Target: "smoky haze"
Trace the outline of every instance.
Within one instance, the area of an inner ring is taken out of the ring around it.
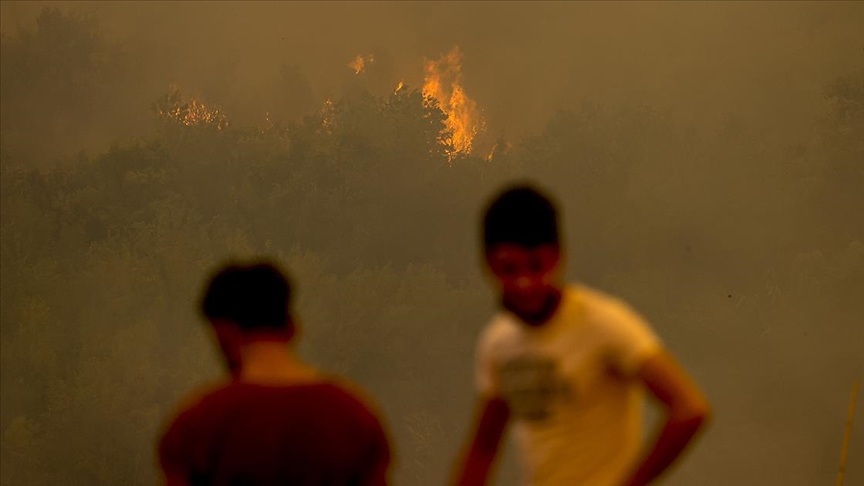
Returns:
[[[853,2],[588,2],[243,2],[0,2],[2,40],[0,156],[2,163],[2,419],[2,484],[143,484],[155,481],[154,448],[161,425],[179,397],[222,371],[194,306],[208,269],[229,256],[273,255],[283,261],[297,283],[303,355],[324,369],[344,373],[371,391],[385,411],[397,451],[396,484],[441,485],[468,427],[473,401],[473,345],[495,305],[481,270],[476,228],[482,202],[505,181],[529,176],[559,196],[571,278],[623,297],[644,314],[705,390],[717,410],[714,425],[662,484],[812,485],[835,481],[851,385],[864,375],[864,5]],[[850,444],[845,484],[864,482],[864,415],[859,404]],[[430,61],[444,61],[457,45],[437,108],[424,102]],[[471,152],[449,145],[447,135],[464,126],[478,127]],[[498,473],[498,485],[517,485],[518,471],[509,452]],[[360,56],[367,60],[361,73],[349,65]],[[469,102],[457,100],[454,78]]]
[[[609,105],[641,103],[673,110],[684,123],[713,122],[730,112],[783,132],[807,130],[813,111],[819,109],[824,80],[841,75],[861,59],[860,16],[853,5],[815,3],[738,5],[734,3],[625,3],[505,2],[496,4],[458,3],[444,7],[426,2],[273,3],[177,2],[155,7],[146,3],[52,2],[4,2],[2,28],[8,34],[32,28],[36,13],[46,5],[82,11],[99,19],[99,29],[123,43],[125,68],[139,85],[133,92],[120,92],[126,103],[147,104],[173,82],[216,99],[238,119],[256,123],[285,103],[307,109],[344,91],[353,76],[346,64],[360,53],[377,53],[379,61],[373,65],[377,91],[390,89],[401,80],[414,87],[422,82],[422,58],[433,58],[458,44],[466,54],[464,85],[482,108],[492,134],[516,137],[537,130],[561,107],[574,107],[587,100]],[[285,98],[282,70],[295,68],[316,104]],[[137,115],[123,112],[126,125],[149,114],[142,110]],[[93,127],[93,131],[114,135],[108,127]],[[138,134],[136,125],[123,134]],[[105,141],[97,138],[92,145],[97,148]]]

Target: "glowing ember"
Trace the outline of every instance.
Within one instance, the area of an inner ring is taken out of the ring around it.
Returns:
[[[476,102],[469,98],[461,85],[461,66],[462,54],[458,46],[454,46],[447,54],[442,56],[437,60],[427,60],[425,66],[425,77],[422,92],[424,99],[436,99],[439,107],[447,116],[444,142],[449,146],[448,157],[451,161],[459,153],[469,154],[472,150],[474,138],[478,132],[484,128],[484,122],[477,109]]]
[[[365,71],[366,65],[374,62],[374,56],[370,54],[366,56],[359,55],[352,61],[347,65],[354,70],[355,74],[359,74]]]
[[[489,152],[484,158],[487,161],[491,161],[499,153],[505,153],[509,152],[512,147],[511,143],[506,141],[499,140],[499,141],[495,143]]]
[[[322,127],[325,132],[329,134],[332,133],[333,121],[334,116],[335,112],[335,108],[333,102],[329,99],[324,101],[324,105],[321,111],[322,119]]]
[[[171,92],[163,97],[158,104],[158,113],[160,117],[188,126],[212,126],[220,130],[228,126],[228,119],[219,108],[208,105],[202,101],[192,97],[188,102],[182,104],[182,97],[179,89],[175,84],[171,88]]]
[[[396,87],[394,91],[394,93],[397,93],[404,88],[404,82],[400,81]]]
[[[217,126],[217,128],[222,128],[221,120],[223,117],[219,109],[214,109],[209,107],[204,103],[193,98],[187,105],[186,110],[183,116],[182,121],[184,125],[189,126],[204,124],[208,125],[212,124]]]
[[[490,151],[484,158],[487,161],[491,161],[494,157],[497,147],[498,149],[498,144],[496,143],[492,148]]]

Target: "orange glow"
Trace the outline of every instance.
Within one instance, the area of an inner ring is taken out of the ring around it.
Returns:
[[[214,124],[221,129],[222,125],[221,121],[222,115],[219,109],[214,109],[209,107],[204,103],[193,98],[187,105],[186,111],[183,117],[182,121],[185,125],[190,126],[204,124]]]
[[[324,105],[321,111],[322,117],[322,127],[325,132],[329,134],[332,133],[333,122],[333,118],[335,113],[335,108],[333,102],[329,99],[324,101]]]
[[[447,116],[445,123],[447,135],[443,139],[444,143],[448,145],[448,159],[453,160],[458,153],[470,154],[473,148],[473,141],[478,132],[484,129],[484,121],[480,115],[475,101],[468,97],[461,84],[461,69],[462,53],[458,46],[454,46],[447,54],[443,55],[437,60],[427,60],[425,64],[425,76],[422,91],[424,99],[429,100],[433,99],[437,101],[439,107]]]
[[[370,54],[366,56],[359,55],[352,61],[347,65],[354,70],[355,74],[359,74],[365,71],[366,65],[374,62],[374,56]]]
[[[484,158],[486,161],[490,161],[499,153],[505,153],[509,152],[512,147],[511,143],[504,141],[504,142],[500,141],[495,143],[489,152]]]
[[[394,91],[394,93],[397,93],[404,88],[404,82],[402,81],[400,81],[396,87]]]
[[[164,98],[164,101],[158,111],[160,117],[188,126],[196,126],[205,125],[212,126],[220,130],[228,126],[228,120],[218,107],[211,106],[196,98],[191,98],[187,103],[182,103],[181,96],[179,89],[176,85],[171,87],[172,92]]]
[[[496,143],[492,148],[490,151],[484,158],[487,161],[491,161],[494,157],[497,147],[498,149],[498,144]]]

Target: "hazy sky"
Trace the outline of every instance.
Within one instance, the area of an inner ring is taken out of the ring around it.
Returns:
[[[458,45],[463,53],[462,85],[487,118],[488,137],[521,135],[542,130],[557,110],[595,101],[607,106],[643,104],[671,113],[678,119],[646,128],[656,118],[600,118],[597,161],[612,161],[609,176],[592,174],[594,150],[576,144],[545,155],[541,147],[516,160],[560,187],[573,257],[571,275],[620,293],[657,322],[657,328],[716,402],[718,423],[672,481],[697,484],[707,471],[713,484],[776,484],[758,478],[784,478],[781,483],[803,485],[816,476],[828,483],[835,472],[850,384],[861,376],[860,273],[862,231],[853,200],[860,192],[853,166],[860,149],[837,122],[818,129],[825,87],[840,76],[864,72],[864,2],[715,2],[278,2],[58,1],[0,2],[0,28],[5,36],[33,27],[43,6],[87,11],[128,56],[128,75],[83,84],[84,101],[63,94],[64,78],[46,76],[54,66],[46,63],[19,76],[6,95],[3,163],[47,168],[65,160],[77,171],[78,151],[87,148],[99,165],[80,164],[81,173],[96,176],[92,187],[62,173],[45,178],[56,201],[42,200],[38,183],[4,206],[4,249],[23,247],[41,260],[9,258],[30,286],[52,277],[50,304],[76,312],[58,328],[116,352],[130,341],[115,319],[144,310],[170,324],[192,318],[190,302],[166,291],[200,283],[183,265],[221,244],[217,229],[231,226],[228,240],[250,237],[249,248],[258,248],[273,235],[309,246],[309,280],[301,280],[301,294],[337,296],[340,305],[320,304],[319,317],[368,315],[344,304],[365,301],[351,293],[389,296],[388,284],[408,275],[376,267],[390,232],[415,233],[369,211],[394,205],[384,196],[406,197],[406,208],[445,214],[479,194],[481,176],[498,177],[511,168],[448,173],[436,180],[440,188],[427,202],[403,189],[421,179],[408,170],[379,185],[375,156],[360,155],[357,172],[316,165],[317,157],[286,149],[263,160],[276,175],[296,168],[276,165],[290,159],[314,187],[336,184],[383,199],[357,209],[325,190],[290,193],[307,185],[289,177],[270,194],[257,194],[239,177],[236,187],[249,200],[226,202],[219,174],[202,178],[213,157],[232,171],[243,165],[233,151],[165,139],[140,149],[123,137],[146,140],[154,118],[148,107],[173,84],[224,108],[235,127],[260,122],[288,91],[308,109],[361,83],[382,96],[402,81],[416,88],[422,83],[425,59],[436,58]],[[479,327],[482,304],[471,289],[440,284],[434,271],[410,294],[417,301],[388,303],[370,323],[408,322],[408,309],[439,341],[427,348],[447,359],[412,363],[419,374],[407,382],[373,370],[398,367],[367,360],[384,402],[396,412],[413,411],[427,382],[470,381],[469,357],[449,359],[461,342],[446,333],[455,320],[438,307]],[[139,373],[146,345],[108,366],[96,359],[69,366],[83,378],[75,397],[85,419],[63,430],[100,430],[87,424],[104,410],[92,407],[90,383],[105,384],[109,373]],[[91,282],[108,305],[89,298],[81,304],[53,272],[56,262],[97,269],[71,282]],[[143,176],[124,167],[150,164],[150,155],[175,172],[151,194],[122,189]],[[477,207],[452,222],[430,218],[457,250],[469,236],[474,244]],[[122,260],[132,239],[152,233],[155,243],[141,244],[141,267],[169,269],[146,283],[163,302],[136,286],[150,276]],[[43,374],[22,385],[4,379],[4,387],[37,390],[20,400],[4,393],[4,411],[42,407]],[[34,370],[43,335],[36,331],[6,348],[22,370]],[[340,264],[345,247],[368,259],[352,281],[318,263],[316,251]],[[449,460],[464,430],[454,426],[430,450],[428,468]],[[105,449],[82,448],[126,468],[152,451],[139,448],[137,456],[101,442]],[[434,403],[431,409],[452,426],[470,413],[466,403]],[[278,84],[282,65],[292,65],[305,78],[312,93]],[[217,213],[228,207],[227,217],[160,230],[184,215]],[[113,219],[115,201],[153,211],[153,223],[134,212]],[[748,122],[737,136],[714,130],[733,113]],[[357,77],[347,63],[360,54],[376,56],[364,77]],[[44,314],[22,298],[5,309],[25,309],[33,330]],[[188,375],[177,374],[175,387],[208,370],[182,356]],[[565,120],[547,141],[562,143],[581,122]],[[391,414],[403,448],[413,446],[402,416]],[[862,422],[857,418],[850,457],[862,457]],[[128,410],[103,397],[117,423],[127,427]],[[56,231],[54,218],[69,213],[82,219]],[[428,247],[398,249],[400,259],[441,249]],[[260,223],[248,224],[246,208],[267,208]],[[369,234],[364,225],[387,230],[356,244],[348,235]],[[353,215],[343,228],[316,213]],[[253,142],[237,142],[236,154],[258,154]],[[151,433],[121,438],[151,448]],[[696,141],[669,132],[693,125]],[[374,356],[364,345],[341,340],[339,345],[358,346],[357,356]],[[46,444],[68,446],[46,427]],[[480,265],[460,267],[457,277],[475,275]],[[860,478],[862,466],[849,462],[850,481]],[[57,454],[70,464],[80,457],[62,449]],[[76,251],[40,253],[43,244]],[[11,66],[35,64],[10,55]],[[442,269],[463,260],[440,258]],[[52,409],[49,420],[66,418]],[[137,406],[138,396],[121,396]],[[48,53],[67,52],[51,44]]]
[[[783,131],[804,128],[826,82],[864,63],[864,4],[856,2],[585,2],[315,2],[2,2],[2,30],[31,26],[37,12],[44,4],[93,11],[113,35],[151,45],[173,65],[178,82],[193,89],[219,70],[235,67],[234,86],[262,111],[266,110],[266,94],[282,62],[296,63],[322,97],[337,92],[352,74],[346,64],[359,53],[378,53],[378,77],[393,86],[401,80],[416,86],[422,81],[423,57],[436,57],[458,43],[464,52],[463,79],[468,95],[475,98],[488,119],[490,131],[512,135],[541,127],[555,109],[589,101],[645,103],[662,108],[671,108],[686,120],[713,121],[732,111],[765,124],[784,123]]]

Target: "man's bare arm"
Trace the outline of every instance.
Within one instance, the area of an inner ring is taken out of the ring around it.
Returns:
[[[639,370],[638,376],[655,397],[665,406],[666,420],[653,446],[641,463],[624,484],[628,486],[646,486],[669,468],[692,441],[700,430],[706,426],[711,416],[711,408],[706,398],[672,356],[665,352],[661,352],[646,360]]]
[[[460,456],[460,461],[457,466],[454,484],[458,486],[480,486],[485,485],[496,456],[509,419],[509,409],[505,401],[499,398],[480,398],[472,438],[465,451]]]

